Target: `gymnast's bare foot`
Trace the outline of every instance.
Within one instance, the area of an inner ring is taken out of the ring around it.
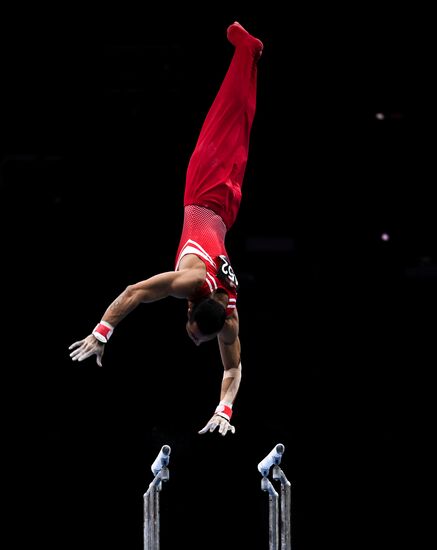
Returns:
[[[258,39],[253,36],[247,31],[243,28],[239,22],[236,21],[230,25],[227,30],[227,37],[230,43],[234,45],[235,47],[241,44],[248,43],[254,52],[255,57],[259,58],[261,56],[263,49],[263,43]]]

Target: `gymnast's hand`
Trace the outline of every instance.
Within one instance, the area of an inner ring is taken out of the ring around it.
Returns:
[[[102,367],[102,359],[104,352],[105,344],[98,341],[92,333],[84,339],[74,342],[70,347],[69,345],[69,350],[75,350],[70,353],[70,358],[74,361],[78,361],[80,362],[88,358],[93,355],[96,355],[96,361],[98,366]]]
[[[218,414],[214,414],[207,424],[206,424],[204,428],[197,433],[202,434],[209,432],[213,432],[217,427],[219,432],[223,436],[227,435],[228,430],[235,434],[235,427],[231,425],[229,421]]]

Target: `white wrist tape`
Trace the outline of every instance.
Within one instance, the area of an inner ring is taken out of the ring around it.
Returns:
[[[231,421],[230,420],[232,416],[232,403],[227,402],[223,401],[220,401],[219,405],[217,406],[214,413],[224,418],[229,421]]]
[[[92,333],[95,337],[98,340],[103,343],[107,343],[113,332],[114,328],[111,324],[107,322],[102,320],[100,323],[98,323]]]

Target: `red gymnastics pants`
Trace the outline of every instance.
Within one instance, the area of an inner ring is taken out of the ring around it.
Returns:
[[[248,157],[250,134],[256,107],[257,63],[262,51],[263,44],[236,23],[228,27],[228,38],[235,47],[232,59],[224,79],[203,124],[199,137],[187,169],[184,199],[184,206],[193,204],[208,208],[220,215],[228,230],[233,224],[237,216],[242,196],[242,185]]]

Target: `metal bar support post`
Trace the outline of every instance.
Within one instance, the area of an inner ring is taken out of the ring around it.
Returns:
[[[171,448],[167,445],[164,445],[157,456],[151,467],[154,478],[143,496],[144,510],[144,530],[143,534],[144,544],[144,550],[160,550],[160,492],[162,489],[162,482],[169,480],[169,471],[168,466]]]
[[[261,489],[269,493],[269,550],[279,550],[279,538],[281,543],[280,550],[291,550],[291,529],[290,525],[291,515],[291,485],[283,471],[279,466],[285,449],[284,444],[278,443],[262,461],[258,465],[258,471],[262,474]],[[280,482],[281,486],[280,491],[280,496],[271,483],[268,478],[269,473],[273,465],[273,479]],[[279,499],[280,501],[280,518],[279,515]]]

